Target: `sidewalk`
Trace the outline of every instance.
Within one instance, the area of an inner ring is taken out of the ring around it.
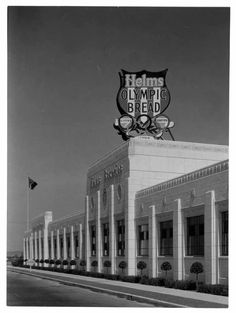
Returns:
[[[29,270],[29,269],[13,267],[9,266],[8,269],[14,271],[24,273],[30,275],[58,281],[65,284],[75,285],[77,286],[111,294],[124,297],[138,301],[155,304],[160,306],[185,307],[212,308],[228,308],[228,297],[194,292],[195,291],[187,291],[162,287],[130,283],[89,277],[69,274],[45,271],[36,269]]]

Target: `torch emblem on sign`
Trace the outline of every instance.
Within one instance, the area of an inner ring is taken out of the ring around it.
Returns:
[[[174,139],[169,129],[174,126],[174,122],[170,121],[168,117],[162,113],[169,107],[170,99],[170,94],[166,84],[166,77],[167,69],[159,72],[150,72],[145,70],[138,72],[130,72],[123,70],[119,73],[120,79],[120,87],[117,96],[117,103],[118,109],[122,116],[114,122],[114,127],[122,137],[125,140],[130,139],[128,138],[146,134],[150,135],[157,139],[163,139],[164,132],[169,132],[172,139]]]

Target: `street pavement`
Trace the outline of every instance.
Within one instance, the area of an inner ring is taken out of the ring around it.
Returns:
[[[7,306],[63,306],[72,307],[70,306],[79,307],[151,307],[151,305],[140,303],[115,296],[94,292],[83,288],[65,285],[59,282],[48,280],[33,276],[25,275],[25,274],[8,271],[7,288]]]
[[[85,288],[90,290],[103,292],[138,301],[155,305],[155,306],[168,307],[185,307],[208,308],[226,308],[228,305],[228,298],[226,297],[212,295],[194,292],[154,286],[149,286],[137,284],[126,283],[118,281],[113,281],[88,277],[52,272],[48,272],[40,270],[34,270],[30,273],[29,269],[19,268],[9,268],[9,270],[18,271],[38,276],[43,277],[47,279],[59,281],[65,284],[74,285]]]

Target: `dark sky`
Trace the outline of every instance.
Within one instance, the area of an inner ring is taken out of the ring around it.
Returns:
[[[118,72],[122,69],[133,71],[145,70],[158,71],[168,68],[167,82],[171,95],[171,103],[166,113],[176,124],[173,133],[176,140],[221,144],[228,144],[228,113],[229,13],[228,8],[140,8],[20,7],[10,7],[8,13],[8,250],[21,249],[23,233],[26,228],[26,198],[27,176],[30,176],[40,184],[30,193],[30,216],[34,217],[47,210],[52,210],[55,218],[78,211],[83,211],[87,169],[89,165],[122,142],[121,138],[112,127],[114,120],[120,116],[116,104],[116,95],[119,88],[119,79]]]

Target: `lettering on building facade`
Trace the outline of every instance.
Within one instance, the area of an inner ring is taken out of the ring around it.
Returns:
[[[115,164],[113,167],[108,169],[104,170],[103,177],[103,181],[106,182],[112,179],[121,175],[124,167],[123,166],[122,164]],[[98,188],[100,185],[102,181],[102,177],[100,176],[95,176],[90,179],[90,188]]]

